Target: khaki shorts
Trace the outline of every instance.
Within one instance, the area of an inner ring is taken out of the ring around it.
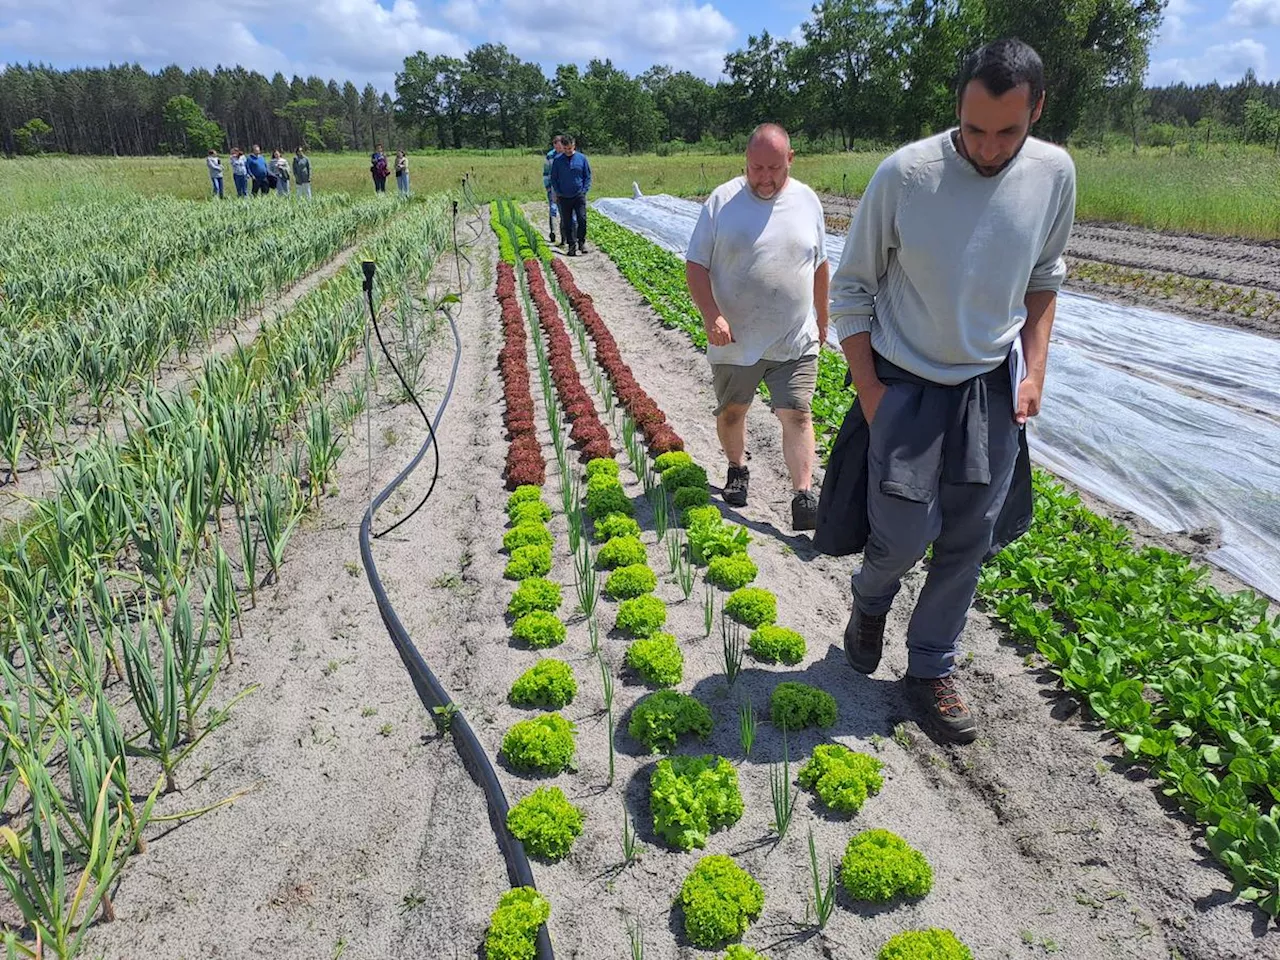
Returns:
[[[768,387],[772,411],[793,410],[809,412],[817,380],[818,358],[816,354],[789,361],[762,360],[752,365],[712,364],[713,382],[717,403],[715,415],[719,415],[728,406],[750,406],[762,381]]]

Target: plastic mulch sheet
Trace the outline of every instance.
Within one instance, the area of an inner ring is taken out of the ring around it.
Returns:
[[[1056,474],[1168,532],[1212,529],[1221,543],[1208,559],[1272,598],[1280,599],[1280,342],[1241,331],[1200,323],[1154,310],[1109,302],[1064,291],[1059,300],[1042,414],[1032,424],[1032,457]],[[593,203],[598,212],[682,256],[699,212],[697,203],[664,195],[626,199],[606,198]],[[845,238],[828,233],[827,251],[833,265],[839,262]]]

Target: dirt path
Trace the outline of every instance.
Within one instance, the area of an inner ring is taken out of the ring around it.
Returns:
[[[1280,311],[1264,316],[1271,294],[1280,293],[1280,242],[1169,234],[1126,225],[1084,222],[1075,226],[1067,253],[1072,271],[1067,283],[1071,289],[1142,306],[1179,313],[1198,320],[1280,338]],[[858,200],[825,193],[822,198],[830,231],[846,233]],[[1252,295],[1264,306],[1250,315],[1244,309],[1226,310],[1219,304]],[[1165,282],[1182,278],[1214,283],[1214,295]],[[1123,275],[1110,276],[1088,268],[1089,263],[1124,268]],[[1143,291],[1160,290],[1158,296]]]
[[[280,586],[259,594],[258,608],[247,613],[235,663],[219,690],[226,700],[250,684],[259,686],[192,758],[182,795],[165,799],[160,814],[198,808],[245,789],[251,792],[233,804],[178,827],[154,828],[150,850],[129,864],[116,897],[118,921],[93,930],[87,953],[112,959],[284,957],[314,959],[454,958],[453,943],[478,943],[507,875],[489,825],[482,793],[463,770],[452,743],[436,734],[386,633],[359,564],[357,528],[366,504],[366,423],[362,415],[341,462],[337,496],[329,499],[289,546]],[[422,549],[437,518],[469,494],[473,480],[461,437],[471,413],[464,401],[446,413],[442,426],[443,479],[430,506],[374,551],[388,587],[417,606],[417,628],[448,633],[454,612],[459,554],[451,547]],[[383,406],[374,411],[371,430],[375,490],[390,480],[417,449],[426,431],[410,405]],[[452,339],[444,326],[427,360],[425,407],[433,410],[452,361]],[[462,306],[461,323],[494,330],[491,291],[479,276]],[[379,514],[384,525],[418,501],[431,475],[420,470]],[[469,399],[488,372],[478,347],[463,362],[456,396]],[[446,256],[436,271],[441,281],[455,269]],[[384,362],[381,389],[386,397],[393,386]]]
[[[252,342],[265,322],[290,310],[297,302],[344,267],[361,246],[363,238],[345,248],[287,288],[267,298],[262,307],[234,324],[232,328],[201,349],[182,359],[173,354],[163,363],[154,380],[157,390],[168,391],[188,385],[200,374],[206,357],[227,356],[238,345]],[[0,484],[0,525],[19,518],[30,509],[29,499],[49,497],[57,491],[57,474],[72,460],[75,450],[88,445],[102,431],[119,442],[125,435],[123,417],[117,412],[101,424],[91,424],[87,419],[90,412],[86,410],[78,436],[66,442],[59,463],[42,467],[31,465],[25,470],[20,470],[20,484]]]

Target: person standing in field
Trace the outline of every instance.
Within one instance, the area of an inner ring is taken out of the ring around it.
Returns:
[[[223,199],[223,171],[221,161],[216,150],[209,149],[207,159],[207,165],[212,184],[213,194],[216,198]]]
[[[818,501],[812,490],[814,439],[811,411],[820,347],[827,337],[829,275],[822,204],[812,189],[789,175],[794,158],[787,132],[777,124],[763,124],[753,131],[747,144],[745,174],[715,188],[704,204],[686,251],[686,276],[690,293],[703,318],[717,406],[715,411],[717,432],[728,464],[724,503],[741,508],[748,501],[749,471],[746,462],[746,414],[762,381],[769,387],[771,409],[781,422],[784,456],[793,488],[791,508],[793,530],[811,530],[815,528]]]
[[[563,152],[562,137],[557,134],[552,138],[552,149],[545,154],[542,177],[547,197],[549,213],[549,240],[552,245],[557,244],[556,229],[557,220],[559,216],[551,181],[551,172],[554,159]]]
[[[238,197],[246,197],[248,193],[248,173],[246,163],[246,158],[243,152],[238,147],[232,149],[230,154],[235,188]]]
[[[303,196],[310,199],[312,195],[311,190],[311,168],[310,161],[304,151],[304,147],[300,145],[296,150],[295,156],[292,161],[292,169],[296,194]]]
[[[552,159],[551,174],[551,183],[560,215],[562,236],[568,246],[568,256],[576,256],[579,251],[586,254],[587,218],[587,198],[592,182],[591,168],[586,155],[576,151],[575,139],[571,136],[561,135],[561,153]]]
[[[397,155],[395,161],[395,173],[399,194],[405,197],[409,197],[409,178],[407,157],[403,149],[397,151]]]
[[[383,145],[379,143],[371,157],[371,164],[370,171],[374,182],[375,192],[385,192],[386,184],[389,174],[388,166],[384,151]]]
[[[271,171],[275,178],[277,195],[288,196],[290,191],[290,164],[283,156],[281,150],[274,150],[272,156]]]
[[[252,193],[254,197],[268,193],[270,189],[268,179],[269,173],[267,161],[261,155],[261,148],[256,143],[246,161],[246,169],[248,174],[252,179]]]
[[[860,568],[852,578],[853,607],[843,640],[852,669],[870,675],[880,663],[886,619],[903,577],[933,544],[928,573],[907,630],[908,664],[904,690],[926,725],[947,741],[974,741],[978,728],[954,678],[960,638],[996,524],[1011,485],[1025,423],[1040,410],[1057,294],[1067,272],[1063,256],[1074,221],[1075,169],[1067,152],[1028,135],[1045,105],[1044,69],[1037,51],[1019,40],[1001,40],[980,48],[966,60],[957,89],[958,128],[899,149],[879,166],[858,207],[832,285],[831,315],[869,431],[865,455],[867,539]]]

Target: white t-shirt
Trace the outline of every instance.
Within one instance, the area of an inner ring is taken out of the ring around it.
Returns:
[[[728,346],[708,345],[707,354],[711,363],[749,366],[761,360],[787,361],[819,353],[817,318],[813,296],[814,271],[827,259],[822,203],[812,189],[793,178],[771,201],[757,198],[742,175],[718,187],[705,202],[687,248],[686,259],[709,270],[713,295],[735,338]]]

